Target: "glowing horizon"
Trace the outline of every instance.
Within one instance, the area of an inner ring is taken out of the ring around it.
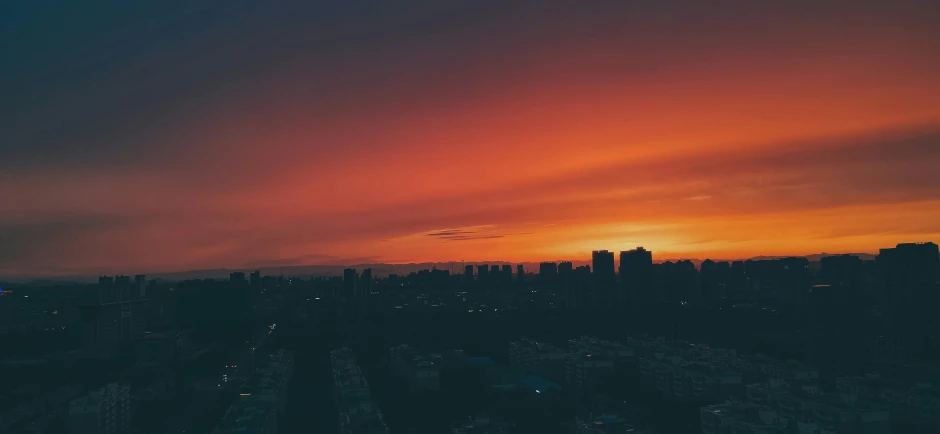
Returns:
[[[408,6],[233,3],[195,8],[182,15],[152,2],[142,9],[81,11],[96,20],[55,27],[65,15],[25,9],[12,20],[11,80],[0,80],[3,140],[0,149],[0,277],[317,264],[488,261],[532,262],[590,257],[591,249],[628,250],[642,244],[656,258],[736,259],[823,253],[873,253],[901,242],[940,241],[940,76],[938,4],[914,0],[881,5],[799,2],[771,6],[735,1],[711,7],[684,0],[673,4],[489,5],[442,1]]]

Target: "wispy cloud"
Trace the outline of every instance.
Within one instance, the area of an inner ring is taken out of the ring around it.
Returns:
[[[452,241],[461,241],[503,238],[515,234],[499,233],[494,225],[483,225],[478,226],[444,229],[436,230],[422,234],[423,236],[436,238],[441,240]]]

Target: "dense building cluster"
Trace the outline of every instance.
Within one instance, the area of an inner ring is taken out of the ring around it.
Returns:
[[[70,432],[96,434],[115,434],[125,432],[129,426],[131,413],[130,404],[130,390],[129,386],[116,383],[110,383],[99,389],[90,392],[83,396],[72,400],[69,405],[68,418],[68,428]]]
[[[372,392],[356,360],[355,354],[348,348],[344,347],[330,352],[330,363],[332,370],[334,400],[338,413],[339,434],[385,434],[387,430],[382,414],[372,398]]]
[[[236,400],[226,412],[219,426],[215,429],[214,434],[277,434],[278,418],[283,415],[287,401],[287,388],[294,371],[293,355],[289,352],[284,350],[278,350],[264,361],[259,364],[257,368],[241,386]]]
[[[544,262],[536,264],[479,263],[443,266],[385,275],[390,268],[338,268],[334,275],[287,277],[225,270],[221,277],[172,281],[135,276],[101,276],[96,283],[39,287],[4,284],[0,294],[0,338],[11,351],[0,360],[5,370],[0,429],[12,432],[136,432],[176,434],[184,432],[273,432],[282,425],[293,356],[267,343],[285,324],[301,336],[321,328],[322,359],[329,361],[336,415],[329,417],[340,433],[383,433],[391,427],[446,426],[456,432],[523,432],[562,424],[575,433],[644,432],[666,425],[668,433],[698,429],[709,434],[778,433],[923,433],[940,424],[938,324],[931,311],[940,301],[940,250],[931,242],[884,248],[876,255],[825,255],[803,258],[757,258],[739,261],[685,260],[654,262],[653,253],[641,247],[618,253],[600,249],[581,262]],[[382,400],[382,394],[435,409],[434,422],[414,423],[420,416]],[[368,384],[356,356],[363,359],[376,390]],[[453,347],[470,349],[479,356],[467,357]]]
[[[390,357],[393,370],[400,378],[404,379],[409,388],[413,390],[429,390],[434,391],[440,389],[440,376],[445,357],[440,354],[422,354],[415,352],[413,348],[405,344],[390,348]]]

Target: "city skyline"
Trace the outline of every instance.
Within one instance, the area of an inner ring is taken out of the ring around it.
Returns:
[[[541,275],[546,272],[540,268],[550,264],[558,273],[558,267],[565,263],[576,267],[587,265],[592,273],[597,253],[612,254],[616,276],[622,276],[623,270],[621,262],[625,254],[640,253],[649,257],[652,264],[690,262],[697,270],[706,262],[719,263],[745,262],[802,258],[819,264],[827,258],[851,257],[863,261],[874,262],[884,250],[904,245],[937,245],[932,241],[918,241],[880,247],[876,253],[858,252],[823,252],[806,255],[771,255],[740,258],[700,257],[662,257],[642,246],[638,246],[625,250],[614,250],[598,249],[576,258],[554,258],[535,261],[518,261],[496,260],[418,262],[384,263],[373,262],[353,263],[338,262],[322,264],[274,265],[223,267],[208,269],[164,270],[160,271],[144,270],[144,274],[138,274],[143,270],[124,270],[102,269],[98,273],[42,276],[20,275],[7,275],[8,282],[27,282],[31,280],[42,282],[46,279],[77,282],[93,282],[112,275],[135,274],[135,279],[147,276],[173,281],[206,278],[212,279],[229,278],[237,274],[243,278],[249,271],[253,275],[279,275],[293,278],[339,276],[352,272],[375,269],[375,277],[387,277],[391,274],[401,275],[434,269],[446,270],[452,275],[464,275],[468,269],[475,276],[481,272],[484,276],[502,266],[501,273],[506,273],[506,267],[516,266],[511,275]],[[482,272],[479,267],[486,267]]]
[[[125,270],[136,272],[295,265],[505,260],[512,263],[583,257],[596,249],[648,248],[662,258],[739,258],[875,251],[898,243],[940,240],[940,79],[935,51],[940,10],[935,2],[913,0],[900,2],[790,2],[774,5],[735,1],[713,6],[682,0],[669,5],[623,2],[562,5],[427,1],[407,5],[231,2],[194,4],[182,11],[152,1],[121,8],[85,6],[55,10],[25,4],[0,15],[10,38],[8,80],[1,80],[0,198],[0,275],[56,276]]]

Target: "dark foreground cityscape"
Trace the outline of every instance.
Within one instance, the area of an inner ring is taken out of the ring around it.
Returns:
[[[940,255],[934,242],[887,247],[871,258],[849,255],[721,261],[655,263],[653,253],[642,248],[620,252],[616,269],[614,251],[594,251],[590,265],[544,262],[535,270],[509,264],[464,264],[459,270],[428,269],[403,275],[374,276],[371,269],[346,269],[342,276],[295,276],[232,272],[229,279],[148,280],[146,276],[101,276],[96,284],[37,282],[3,285],[0,294],[0,364],[0,433],[190,433],[247,434],[508,433],[899,434],[940,432]]]

